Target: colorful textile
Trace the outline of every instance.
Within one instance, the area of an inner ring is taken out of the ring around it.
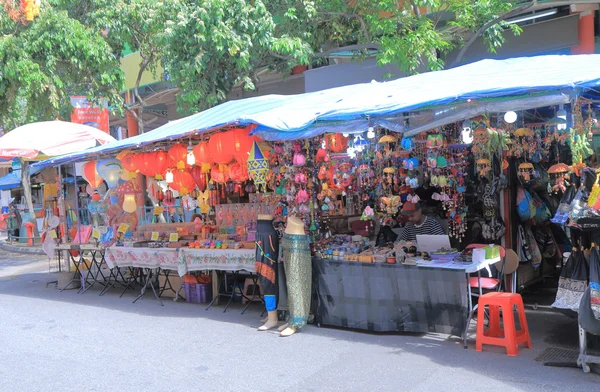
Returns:
[[[589,285],[590,287],[590,300],[591,306],[594,316],[598,320],[600,320],[600,255],[597,248],[593,246],[589,261],[590,267]]]
[[[279,246],[279,236],[274,228],[272,220],[257,220],[256,243],[256,256],[255,269],[260,278],[261,288],[264,295],[274,295],[278,294],[277,277]]]
[[[311,255],[309,247],[308,236],[304,235],[295,235],[285,233],[283,239],[283,258],[287,281],[288,295],[288,302],[290,318],[288,325],[293,328],[299,329],[306,325],[310,311],[312,280],[312,272]]]

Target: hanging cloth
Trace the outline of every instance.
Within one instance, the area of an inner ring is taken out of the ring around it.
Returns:
[[[589,277],[590,291],[590,298],[591,306],[594,316],[598,320],[600,320],[600,255],[596,246],[593,246],[589,261],[590,265],[590,273]]]

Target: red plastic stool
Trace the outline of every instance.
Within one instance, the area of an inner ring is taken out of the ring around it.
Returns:
[[[497,292],[492,292],[479,297],[476,342],[476,351],[482,351],[483,344],[485,344],[505,347],[508,356],[518,356],[518,345],[524,344],[531,349],[532,347],[526,318],[522,298],[520,294]],[[487,305],[489,309],[490,328],[484,332],[484,310]],[[516,306],[519,319],[520,330],[516,330],[514,315],[514,307]],[[502,310],[503,328],[500,325],[500,309]]]

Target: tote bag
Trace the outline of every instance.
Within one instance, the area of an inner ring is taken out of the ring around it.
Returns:
[[[558,289],[555,302],[552,305],[553,308],[571,310],[577,312],[582,298],[587,288],[589,275],[588,274],[587,263],[584,255],[582,251],[578,250],[572,253],[563,269],[559,280]]]

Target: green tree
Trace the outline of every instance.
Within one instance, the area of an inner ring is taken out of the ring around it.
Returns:
[[[25,24],[13,21],[6,13],[0,11],[0,124],[7,130],[32,121],[67,118],[71,110],[70,95],[85,95],[96,101],[102,98],[108,99],[111,105],[120,105],[121,99],[119,93],[123,85],[123,76],[110,47],[97,30],[90,29],[79,22],[69,17],[66,12],[45,4],[40,15],[34,22]]]
[[[178,9],[175,19],[169,21],[163,34],[165,69],[169,77],[181,90],[177,97],[179,108],[187,112],[194,112],[217,104],[226,100],[228,94],[235,86],[241,86],[247,90],[255,89],[256,73],[267,68],[275,69],[279,67],[283,69],[292,65],[308,63],[312,50],[301,37],[286,34],[276,35],[276,24],[271,13],[264,2],[260,0],[207,0],[200,2],[183,0],[176,2]]]
[[[534,1],[521,5],[516,4],[522,2],[499,0],[275,0],[272,9],[281,22],[277,29],[292,31],[308,43],[313,50],[313,59],[335,51],[336,47],[353,45],[358,56],[365,55],[369,49],[377,49],[377,58],[380,65],[395,64],[405,71],[414,73],[421,69],[438,70],[446,66],[446,57],[452,49],[460,50],[458,55],[452,62],[452,66],[460,63],[466,51],[477,38],[482,37],[491,53],[504,43],[504,31],[509,30],[514,34],[520,34],[521,30],[518,25],[505,23],[507,19],[524,11],[533,6]]]

